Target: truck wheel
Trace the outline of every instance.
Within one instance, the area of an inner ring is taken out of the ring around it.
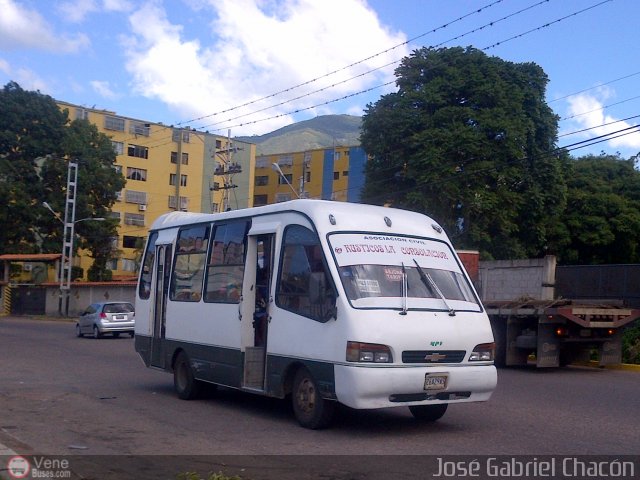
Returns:
[[[416,420],[423,422],[432,422],[436,421],[442,417],[445,413],[448,407],[448,404],[438,404],[434,405],[424,405],[408,406],[409,410]]]
[[[498,319],[496,320],[491,320],[491,325],[495,343],[495,352],[494,365],[497,367],[506,367],[506,359],[507,341],[506,336],[507,332],[506,319]]]
[[[326,400],[322,398],[316,384],[315,380],[308,370],[304,368],[300,368],[296,373],[293,384],[292,401],[294,413],[300,425],[306,428],[313,429],[319,429],[326,428],[330,423],[333,416],[335,405],[333,401]]]
[[[180,399],[187,400],[191,400],[197,398],[201,389],[201,382],[195,379],[188,357],[184,352],[180,352],[175,361],[173,370],[174,374],[174,388]]]

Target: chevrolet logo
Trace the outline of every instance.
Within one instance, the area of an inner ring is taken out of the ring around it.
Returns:
[[[423,358],[431,362],[437,362],[441,360],[443,360],[448,357],[447,356],[439,353],[431,353],[433,354],[428,354]]]

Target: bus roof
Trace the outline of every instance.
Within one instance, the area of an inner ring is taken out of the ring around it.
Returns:
[[[404,234],[447,238],[439,224],[429,217],[419,213],[399,209],[355,203],[308,199],[297,199],[289,201],[263,206],[211,214],[187,212],[172,212],[161,216],[153,222],[150,230],[159,230],[192,224],[203,223],[228,219],[252,217],[276,213],[296,212],[304,215],[311,219],[320,233],[325,233],[329,231],[370,231],[393,234],[400,233]],[[332,216],[335,223],[330,220]]]

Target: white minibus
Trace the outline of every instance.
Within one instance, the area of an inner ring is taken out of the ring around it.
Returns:
[[[272,205],[215,214],[171,212],[154,221],[147,240],[136,295],[135,348],[147,366],[173,373],[175,390],[181,399],[193,399],[205,383],[281,398],[291,395],[295,415],[301,426],[314,429],[327,427],[337,402],[358,410],[406,406],[417,420],[435,421],[445,413],[448,404],[489,400],[498,380],[494,362],[494,342],[489,320],[466,271],[441,226],[425,215],[397,209],[349,203],[302,199]]]

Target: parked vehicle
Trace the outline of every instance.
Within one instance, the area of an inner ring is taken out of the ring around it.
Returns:
[[[135,308],[130,302],[114,301],[109,302],[95,303],[90,305],[80,316],[76,324],[76,334],[79,338],[85,335],[91,335],[95,338],[99,338],[106,334],[111,334],[116,338],[122,333],[128,333],[132,338],[135,334]]]
[[[137,322],[135,348],[147,366],[173,373],[175,390],[181,399],[193,399],[204,382],[280,398],[291,395],[294,413],[301,426],[314,429],[328,426],[336,401],[358,410],[406,406],[418,421],[437,421],[450,404],[489,400],[498,380],[493,362],[494,346],[489,321],[467,274],[444,231],[435,221],[421,214],[388,208],[315,200],[297,200],[267,206],[215,214],[173,212],[158,218],[151,227],[142,263],[136,299]]]
[[[640,310],[628,304],[638,300],[639,284],[628,281],[630,271],[622,271],[618,265],[614,272],[607,265],[557,267],[554,255],[540,259],[507,260],[479,262],[479,289],[493,329],[496,346],[496,366],[534,365],[538,367],[558,367],[574,362],[588,362],[595,354],[601,366],[620,364],[622,352],[622,327],[639,318]],[[564,269],[571,270],[573,274],[569,277]],[[616,284],[625,287],[617,289]],[[604,277],[606,281],[598,281]]]

